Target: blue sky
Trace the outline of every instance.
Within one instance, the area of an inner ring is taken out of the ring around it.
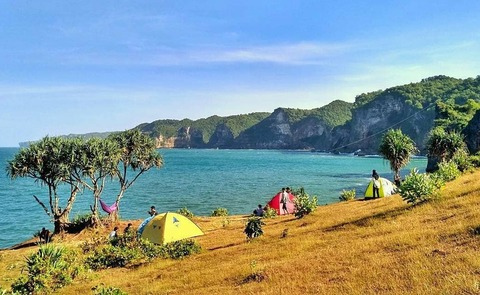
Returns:
[[[457,78],[477,77],[480,67],[480,1],[405,0],[401,1],[325,1],[321,0],[303,1],[196,1],[19,1],[0,1],[0,146],[17,146],[20,141],[36,140],[48,135],[126,130],[142,123],[162,119],[197,119],[217,115],[223,116],[262,111],[271,112],[278,107],[311,109],[322,106],[336,99],[353,102],[356,95],[420,80],[435,75],[445,75]]]

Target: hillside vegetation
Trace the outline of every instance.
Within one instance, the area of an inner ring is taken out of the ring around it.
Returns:
[[[100,285],[117,287],[129,294],[367,294],[478,294],[480,290],[480,257],[478,253],[480,246],[480,171],[476,170],[447,184],[440,192],[440,200],[412,207],[396,195],[382,199],[349,201],[319,207],[315,212],[301,219],[296,219],[292,216],[265,220],[264,235],[250,242],[246,242],[244,231],[246,216],[220,217],[193,217],[206,234],[196,239],[203,248],[202,252],[181,260],[157,259],[150,263],[134,268],[117,268],[90,273],[59,290],[57,294],[92,294],[92,287]],[[35,246],[30,248],[0,252],[0,285],[6,289],[20,274],[27,254],[35,252],[39,247]],[[86,231],[74,236],[68,236],[54,241],[75,250],[81,242],[95,235],[108,235],[109,228],[96,231]],[[134,221],[135,226],[141,221]]]
[[[218,125],[223,124],[230,128],[234,136],[238,136],[240,132],[256,124],[267,117],[270,113],[260,112],[245,114],[222,117],[216,115],[206,118],[195,120],[186,119],[180,120],[174,120],[170,119],[164,120],[159,120],[149,123],[142,124],[136,127],[152,137],[157,137],[162,136],[167,138],[177,136],[178,130],[184,127],[190,127],[200,131],[202,131],[204,143],[207,143]]]

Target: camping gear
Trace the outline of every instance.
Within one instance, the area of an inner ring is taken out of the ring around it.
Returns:
[[[117,206],[116,203],[114,203],[110,206],[109,206],[100,199],[99,200],[99,201],[103,210],[107,213],[110,214],[115,211],[117,210]]]
[[[139,237],[146,239],[153,243],[161,245],[180,240],[202,235],[204,234],[198,226],[188,218],[178,213],[167,212],[160,214],[148,218],[142,222],[137,231]]]
[[[278,192],[268,203],[267,206],[276,210],[278,216],[279,215],[285,215],[284,210],[282,210],[283,204],[281,201],[282,192]],[[295,208],[294,202],[295,198],[294,194],[288,193],[289,200],[290,200],[287,204],[287,209],[290,214],[294,214]]]
[[[378,181],[380,183],[379,192],[379,197],[383,197],[393,195],[396,191],[396,187],[392,182],[387,179],[380,177],[379,176]],[[374,180],[372,179],[369,183],[364,194],[365,198],[373,198],[373,190]]]

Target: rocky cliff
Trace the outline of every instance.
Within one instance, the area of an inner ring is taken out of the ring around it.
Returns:
[[[360,150],[364,153],[371,154],[377,154],[382,135],[390,128],[399,129],[405,134],[415,141],[420,151],[425,151],[425,144],[427,136],[433,125],[435,116],[434,108],[424,108],[420,109],[409,104],[403,96],[388,91],[383,93],[374,100],[352,111],[352,120],[343,126],[340,126],[334,129],[329,138],[331,144],[329,148],[332,151],[349,153],[355,151]]]
[[[365,154],[377,154],[382,135],[390,128],[400,129],[414,141],[422,154],[426,153],[426,143],[429,132],[435,126],[442,126],[448,129],[468,125],[464,132],[471,152],[480,150],[480,115],[479,111],[472,120],[475,110],[480,109],[480,78],[457,79],[444,76],[436,76],[417,82],[359,95],[353,103],[334,101],[322,107],[310,110],[278,108],[271,113],[254,113],[224,117],[214,116],[197,120],[158,120],[151,123],[145,123],[135,127],[155,139],[158,148],[225,148],[248,149],[311,149],[328,152],[351,153],[359,150]]]

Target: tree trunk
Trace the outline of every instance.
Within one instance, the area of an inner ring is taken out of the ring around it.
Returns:
[[[69,224],[68,212],[66,215],[65,212],[65,211],[61,214],[55,214],[54,217],[54,234],[64,233],[67,229]]]

